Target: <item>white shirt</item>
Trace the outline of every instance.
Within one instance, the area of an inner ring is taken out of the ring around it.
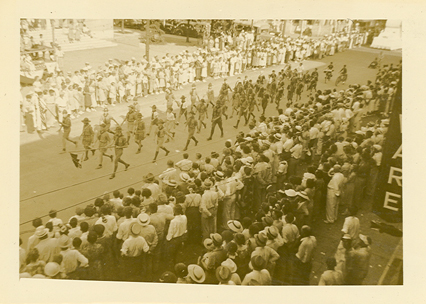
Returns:
[[[107,237],[111,236],[114,232],[118,229],[115,216],[110,215],[106,215],[102,217],[101,217],[96,221],[95,225],[98,224],[104,225],[105,228],[104,235]]]
[[[348,234],[350,235],[352,240],[356,239],[359,235],[360,229],[360,222],[358,218],[353,216],[348,216],[350,217],[346,217],[345,220],[342,230],[343,233]]]
[[[186,232],[187,228],[187,217],[184,215],[176,215],[173,220],[171,220],[168,232],[166,239],[169,241],[174,238],[180,237],[181,236]]]
[[[132,235],[130,235],[128,239],[124,242],[122,246],[121,251],[123,255],[131,257],[135,257],[139,256],[144,252],[148,252],[149,248],[149,247],[146,241],[142,236],[138,236],[136,237]]]

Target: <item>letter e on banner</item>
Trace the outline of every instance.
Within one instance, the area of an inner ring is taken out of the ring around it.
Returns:
[[[394,193],[386,192],[385,197],[385,201],[383,207],[394,211],[399,211],[399,208],[392,205],[397,205],[397,207],[400,203],[401,195],[396,194]],[[389,204],[393,204],[391,205]],[[396,200],[397,199],[399,200]]]

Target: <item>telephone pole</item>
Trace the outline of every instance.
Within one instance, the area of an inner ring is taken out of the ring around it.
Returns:
[[[146,56],[149,63],[150,58],[149,57],[150,38],[150,19],[147,19],[146,28],[145,27],[146,33],[146,42],[145,40]]]

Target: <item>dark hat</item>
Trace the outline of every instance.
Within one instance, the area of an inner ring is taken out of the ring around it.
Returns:
[[[175,274],[174,273],[170,271],[167,271],[163,273],[159,279],[159,282],[164,283],[175,283],[177,282],[177,278]]]
[[[267,226],[271,226],[273,223],[273,218],[270,216],[266,216],[262,218],[262,220]]]
[[[90,121],[87,117],[83,119],[82,122],[85,123],[89,123]]]
[[[230,278],[231,278],[232,274],[229,268],[224,266],[219,266],[216,270],[216,277],[221,283],[225,283],[229,282]]]
[[[265,259],[261,256],[260,255],[256,255],[252,257],[250,262],[253,269],[255,270],[259,270],[259,271],[265,268],[266,267],[266,263]]]
[[[213,182],[208,178],[204,180],[204,186],[207,188],[209,188],[213,186]]]
[[[262,233],[258,233],[260,234],[256,234],[255,237],[256,244],[259,246],[265,246],[267,241],[267,237]]]
[[[147,175],[143,177],[145,183],[146,182],[150,182],[154,181],[155,176],[151,173],[148,173]]]
[[[183,263],[179,263],[175,265],[174,269],[176,274],[181,277],[186,277],[184,276],[188,275],[188,271],[187,266]]]
[[[210,233],[210,238],[211,238],[215,246],[220,246],[222,244],[223,240],[221,235],[217,233],[212,233],[211,235]]]

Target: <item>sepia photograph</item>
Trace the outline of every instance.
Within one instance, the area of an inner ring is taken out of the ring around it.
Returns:
[[[19,250],[19,279],[36,279],[183,284],[273,286],[328,285],[403,285],[402,128],[402,19],[349,19],[343,16],[338,19],[20,19]]]

